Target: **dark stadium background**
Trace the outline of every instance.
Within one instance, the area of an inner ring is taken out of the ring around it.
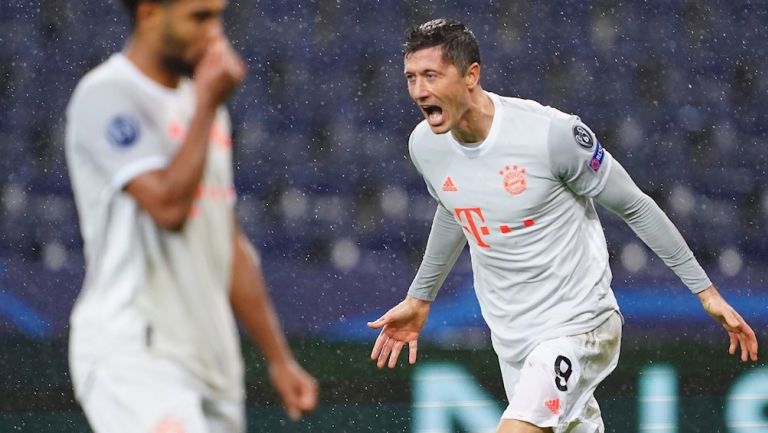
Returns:
[[[321,380],[321,407],[298,425],[286,421],[265,378],[262,358],[247,345],[249,432],[418,432],[415,419],[424,402],[413,392],[419,370],[400,365],[396,371],[379,371],[366,359],[375,336],[364,325],[404,296],[425,244],[434,205],[407,157],[407,135],[421,117],[409,100],[402,75],[401,36],[407,25],[442,16],[457,18],[473,28],[483,51],[483,87],[498,94],[528,98],[580,115],[640,185],[671,216],[718,287],[754,327],[766,353],[768,314],[768,184],[765,177],[768,160],[768,3],[761,1],[532,1],[301,0],[297,1],[230,1],[226,19],[229,37],[247,62],[250,74],[230,105],[235,127],[237,188],[241,223],[261,251],[272,295],[298,358]],[[83,276],[82,246],[63,155],[63,111],[77,79],[124,44],[128,21],[117,1],[4,0],[0,5],[0,316],[0,432],[89,432],[72,394],[66,364],[67,318]],[[703,312],[680,282],[617,218],[602,212],[614,273],[614,288],[627,321],[620,366],[597,392],[609,432],[768,432],[768,371],[764,360],[749,367],[726,355],[727,337]],[[467,256],[461,259],[433,309],[420,352],[421,366],[447,365],[459,368],[500,408],[506,405],[497,365],[472,292]],[[643,399],[640,383],[652,367],[671,369],[673,395]],[[654,400],[678,418],[671,426],[650,426],[670,420],[640,415]],[[730,414],[734,407],[751,408],[749,421]],[[738,384],[751,384],[752,394],[733,396]],[[474,431],[457,417],[453,431]]]

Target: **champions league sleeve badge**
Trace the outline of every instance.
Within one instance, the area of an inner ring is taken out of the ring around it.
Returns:
[[[602,164],[605,155],[605,151],[597,139],[595,149],[590,160],[589,159],[588,165],[592,171],[597,172]]]
[[[119,147],[126,148],[134,144],[138,139],[140,135],[140,129],[138,121],[131,116],[123,114],[118,114],[111,119],[107,127],[106,132],[107,137],[112,144]]]
[[[582,147],[587,149],[591,149],[594,144],[595,140],[589,130],[581,125],[577,125],[573,127],[573,133],[576,143]]]

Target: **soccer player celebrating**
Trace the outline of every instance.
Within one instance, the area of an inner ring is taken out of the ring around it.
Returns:
[[[295,419],[316,406],[317,384],[294,360],[268,297],[257,253],[235,221],[230,122],[223,104],[246,74],[244,65],[223,34],[221,16],[226,0],[123,0],[132,17],[133,31],[124,49],[87,74],[78,85],[68,106],[66,125],[66,155],[85,245],[86,277],[71,318],[70,363],[75,394],[95,432],[216,432],[239,433],[245,431],[243,364],[235,316],[267,357],[271,379],[289,415]]]
[[[409,29],[404,46],[404,67],[409,93],[426,118],[413,131],[408,142],[411,158],[438,204],[423,260],[404,300],[368,326],[381,330],[370,357],[380,366],[394,367],[405,344],[409,346],[409,363],[416,363],[418,335],[428,316],[430,305],[465,244],[469,243],[476,293],[496,351],[509,403],[501,418],[498,433],[576,432],[604,432],[600,411],[592,392],[615,367],[619,356],[622,321],[610,284],[611,278],[606,242],[593,203],[598,203],[620,216],[701,301],[704,310],[723,325],[730,337],[729,353],[740,351],[742,361],[757,360],[758,345],[754,332],[739,314],[720,296],[672,223],[650,197],[641,192],[621,165],[607,151],[590,129],[577,117],[532,101],[500,96],[483,90],[480,84],[481,70],[478,44],[468,27],[454,20],[438,19]]]

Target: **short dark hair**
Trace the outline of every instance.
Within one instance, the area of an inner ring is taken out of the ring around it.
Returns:
[[[405,34],[405,41],[403,45],[403,55],[406,56],[420,49],[437,46],[441,46],[443,59],[456,67],[460,73],[465,74],[473,63],[481,63],[479,47],[474,35],[467,26],[455,20],[444,18],[439,18],[419,25],[410,27]]]
[[[161,3],[166,3],[172,0],[121,0],[121,2],[128,11],[131,25],[131,27],[135,27],[137,10],[139,4],[144,1],[148,2]]]

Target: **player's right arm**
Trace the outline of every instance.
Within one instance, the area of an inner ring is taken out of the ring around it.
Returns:
[[[450,213],[440,202],[432,187],[427,183],[428,191],[438,202],[422,262],[405,299],[378,319],[367,324],[371,329],[381,329],[371,353],[371,359],[376,361],[379,368],[387,364],[389,368],[394,368],[400,353],[406,343],[409,347],[409,364],[415,364],[417,354],[417,341],[421,330],[427,319],[430,307],[445,279],[454,265],[466,243],[466,239],[461,228]],[[410,141],[411,159],[419,172],[422,172],[413,154],[413,134]]]
[[[126,184],[125,189],[160,227],[171,230],[177,230],[183,227],[196,196],[197,190],[203,174],[206,158],[210,132],[218,108],[229,96],[245,75],[245,68],[243,63],[231,47],[224,36],[220,35],[209,47],[206,53],[196,67],[194,74],[197,102],[194,113],[183,142],[176,154],[166,167],[141,174]]]
[[[378,319],[367,324],[371,329],[381,329],[371,353],[371,359],[376,361],[379,369],[386,364],[393,369],[401,350],[406,343],[409,347],[409,364],[415,364],[417,354],[417,342],[420,331],[427,319],[431,303],[435,298],[443,282],[458,258],[466,243],[466,239],[461,229],[451,215],[442,205],[438,204],[422,262],[405,299]]]

